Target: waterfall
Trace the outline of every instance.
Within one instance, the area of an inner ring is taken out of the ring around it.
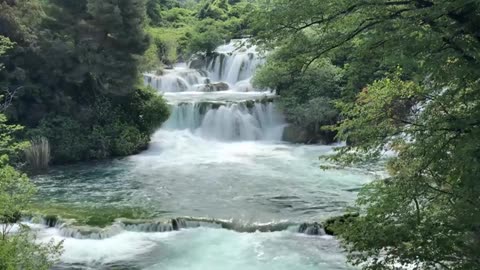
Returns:
[[[229,103],[225,104],[209,103],[185,103],[174,106],[170,117],[164,125],[164,129],[183,130],[187,129],[197,135],[207,139],[215,139],[225,141],[252,140],[280,140],[282,136],[284,124],[283,118],[276,108],[274,103],[270,102],[264,103],[259,102],[249,103]]]
[[[235,86],[241,81],[244,86],[245,82],[250,82],[250,81],[254,74],[257,67],[264,62],[264,58],[258,53],[256,46],[252,46],[246,39],[242,39],[238,40],[233,40],[229,43],[221,46],[216,49],[207,66],[208,76],[217,81],[223,81]],[[239,90],[245,91],[245,87]]]
[[[195,65],[195,68],[189,68],[184,64],[178,64],[172,69],[162,71],[159,76],[153,72],[144,74],[144,83],[162,92],[201,92],[224,91],[228,90],[240,92],[249,92],[254,90],[250,82],[254,74],[257,67],[264,62],[264,57],[257,51],[256,47],[248,44],[248,40],[245,39],[233,40],[229,43],[219,47],[208,57],[204,56],[200,64]]]
[[[218,47],[210,56],[199,55],[188,64],[178,64],[172,69],[164,70],[158,75],[154,72],[144,74],[145,84],[151,86],[163,94],[172,107],[172,114],[162,128],[168,130],[189,130],[192,134],[207,139],[226,141],[255,141],[260,140],[277,141],[281,140],[284,127],[284,118],[277,108],[272,100],[264,101],[265,97],[275,95],[267,91],[260,91],[252,86],[251,81],[257,67],[264,62],[264,57],[258,52],[256,47],[249,44],[249,39],[231,40],[233,41]]]
[[[172,70],[165,70],[162,75],[157,75],[153,73],[148,73],[144,74],[144,80],[145,84],[150,86],[159,91],[164,92],[176,92],[197,91],[201,89],[208,82],[208,78],[202,75],[200,71],[195,70],[187,69],[183,67],[178,67]]]

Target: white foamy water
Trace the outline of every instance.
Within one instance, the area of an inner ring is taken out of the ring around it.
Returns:
[[[245,140],[269,140],[280,141],[282,136],[284,125],[284,120],[273,103],[270,102],[265,104],[259,103],[252,103],[251,106],[241,103],[215,104],[217,103],[192,103],[180,104],[173,107],[171,117],[164,125],[164,129],[173,130],[189,130],[194,134],[207,139],[213,139],[226,141]]]
[[[220,229],[204,228],[183,230],[178,232],[158,233],[125,232],[110,238],[102,240],[78,239],[66,238],[59,235],[57,229],[45,229],[40,235],[41,242],[51,240],[62,241],[65,251],[61,258],[62,262],[57,269],[133,269],[156,270],[202,270],[206,269],[217,270],[243,270],[247,269],[254,270],[272,269],[287,270],[295,269],[302,270],[319,270],[350,269],[339,249],[337,242],[332,237],[309,237],[289,232],[257,233],[239,233]]]

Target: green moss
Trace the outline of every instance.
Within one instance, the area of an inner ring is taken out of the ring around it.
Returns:
[[[115,220],[120,218],[131,219],[143,219],[152,217],[151,213],[142,208],[110,206],[94,207],[87,206],[85,207],[74,205],[52,204],[34,204],[28,212],[24,213],[25,216],[42,216],[47,222],[49,226],[53,226],[58,220],[72,220],[73,224],[81,226],[84,225],[103,228],[112,224]]]

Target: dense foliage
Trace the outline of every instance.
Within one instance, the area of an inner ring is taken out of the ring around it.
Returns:
[[[147,11],[149,24],[146,31],[151,35],[153,41],[147,52],[152,56],[159,56],[146,58],[147,62],[144,66],[147,69],[154,69],[159,63],[168,66],[179,61],[185,61],[189,59],[192,54],[200,52],[210,53],[219,45],[230,39],[242,37],[248,34],[249,30],[248,26],[250,19],[250,15],[256,6],[249,1],[227,0],[178,1],[166,0],[147,0]],[[154,61],[151,59],[160,59],[160,61]]]
[[[328,60],[324,59],[315,63],[306,71],[302,71],[299,65],[301,58],[293,59],[290,57],[295,57],[287,46],[279,48],[272,54],[268,57],[267,62],[256,74],[254,82],[257,87],[276,89],[277,94],[281,95],[280,104],[288,122],[307,132],[305,139],[308,143],[325,142],[333,142],[334,133],[323,128],[325,127],[334,124],[339,120],[339,112],[334,106],[333,101],[339,97],[343,86],[343,70],[331,64]]]
[[[26,209],[31,198],[35,190],[34,186],[28,180],[27,176],[17,171],[12,165],[13,160],[9,157],[18,157],[28,143],[16,140],[17,135],[23,128],[19,126],[6,124],[7,120],[4,114],[0,114],[0,221],[0,269],[12,270],[17,269],[31,269],[48,270],[56,260],[61,250],[61,244],[39,244],[34,242],[34,235],[30,232],[28,228],[19,224],[22,212]],[[0,36],[0,56],[13,45],[7,38]],[[4,96],[2,101],[6,102]]]
[[[302,78],[314,72],[320,77],[317,64],[327,61],[343,69],[344,82],[335,99],[335,106],[341,113],[342,120],[337,128],[338,138],[350,142],[349,146],[340,149],[334,160],[347,165],[357,162],[369,162],[382,157],[383,151],[392,150],[397,154],[388,161],[389,179],[376,181],[366,186],[360,194],[357,206],[362,215],[354,221],[336,225],[352,263],[367,269],[397,269],[403,265],[417,269],[480,269],[480,184],[478,180],[480,155],[480,36],[478,32],[480,5],[479,1],[436,1],[422,0],[402,1],[384,0],[344,1],[276,0],[265,2],[258,10],[256,28],[258,37],[268,45],[290,53],[268,63],[266,69],[275,66],[279,69],[290,67],[279,63],[296,63],[296,71]],[[288,85],[298,79],[282,76],[282,83],[276,86],[282,91],[296,91]]]
[[[140,73],[143,56],[149,46],[150,38],[144,30],[146,14],[145,0],[107,1],[84,0],[76,1],[40,1],[31,1],[0,1],[0,34],[8,37],[17,45],[1,58],[5,68],[0,74],[0,80],[6,96],[11,97],[12,104],[6,112],[12,120],[28,127],[28,137],[46,137],[53,147],[52,152],[54,162],[59,163],[93,159],[99,159],[136,153],[146,147],[151,133],[168,117],[168,109],[164,101],[152,91],[141,86]]]

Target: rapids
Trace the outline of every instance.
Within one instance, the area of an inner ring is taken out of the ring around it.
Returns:
[[[293,269],[297,270],[350,269],[335,239],[328,236],[310,236],[298,233],[298,229],[289,225],[323,220],[330,216],[340,214],[355,198],[359,187],[375,178],[374,173],[360,169],[319,169],[327,163],[317,157],[332,153],[334,146],[310,145],[292,145],[281,141],[283,130],[286,124],[274,101],[275,94],[267,90],[255,90],[250,82],[256,67],[264,61],[254,46],[237,45],[247,41],[241,40],[220,46],[200,70],[189,69],[184,63],[159,75],[154,72],[145,74],[145,82],[158,90],[171,103],[172,111],[170,119],[153,136],[149,149],[141,154],[117,160],[92,164],[81,164],[54,168],[49,174],[33,179],[40,188],[38,197],[45,201],[59,204],[101,207],[106,205],[140,207],[150,210],[158,218],[167,220],[184,217],[224,220],[217,223],[205,222],[183,227],[178,231],[171,231],[171,227],[160,227],[159,222],[152,225],[132,225],[118,224],[111,227],[109,233],[83,235],[60,224],[54,227],[36,226],[41,240],[63,240],[65,250],[57,269],[70,269],[221,270]],[[228,90],[210,91],[213,84],[228,85]]]

